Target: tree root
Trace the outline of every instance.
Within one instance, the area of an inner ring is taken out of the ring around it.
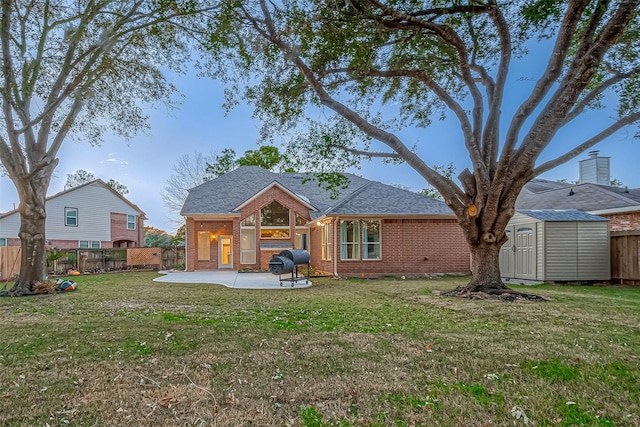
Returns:
[[[503,285],[500,287],[476,287],[462,286],[447,292],[444,292],[440,295],[478,300],[499,300],[507,302],[543,301],[551,301],[551,298],[544,296],[519,292],[508,288]]]

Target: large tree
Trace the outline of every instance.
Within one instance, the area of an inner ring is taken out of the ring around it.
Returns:
[[[104,131],[109,129],[119,135],[129,137],[147,126],[143,106],[160,101],[172,105],[175,88],[161,75],[161,65],[180,72],[188,58],[188,43],[203,19],[194,15],[200,11],[198,1],[88,0],[3,0],[1,4],[0,39],[0,93],[2,108],[0,131],[0,161],[16,188],[19,198],[21,253],[21,272],[11,292],[15,296],[32,293],[33,284],[46,276],[45,231],[45,198],[53,171],[58,163],[57,155],[62,143],[70,137],[75,136],[93,144],[99,144]],[[212,2],[202,2],[210,9]]]
[[[229,3],[220,16],[209,46],[212,60],[208,65],[214,76],[222,76],[231,86],[228,95],[244,96],[256,106],[256,114],[269,127],[262,134],[272,135],[304,120],[317,107],[330,126],[307,123],[307,138],[297,137],[296,145],[307,149],[306,159],[341,157],[350,161],[375,157],[404,161],[441,194],[457,217],[472,254],[472,281],[456,291],[461,296],[481,291],[498,294],[509,291],[500,278],[499,251],[506,239],[504,229],[514,212],[516,198],[527,181],[571,159],[626,126],[637,124],[640,119],[640,0],[527,0],[517,1],[471,0],[454,1],[376,0],[284,0],[277,2],[257,0]],[[444,143],[465,145],[470,165],[454,180],[428,166],[429,154],[418,155],[400,131],[409,127],[424,128],[421,144],[443,143],[430,139],[430,121],[447,115],[458,122],[459,132]],[[611,119],[601,121],[602,127],[583,140],[568,142],[555,137],[559,131],[573,127],[582,115],[595,108],[605,108]],[[544,64],[527,94],[508,92],[513,59]],[[539,52],[535,44],[550,46],[543,56],[527,58],[529,48]],[[524,95],[515,107],[509,105],[508,95]],[[550,161],[539,161],[543,152],[551,147]]]

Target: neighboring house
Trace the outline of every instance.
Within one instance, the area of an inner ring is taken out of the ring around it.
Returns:
[[[348,188],[339,190],[338,197],[334,199],[314,181],[298,173],[274,173],[256,166],[245,166],[190,189],[181,212],[186,220],[186,270],[236,269],[267,270],[270,258],[284,249],[307,249],[310,254],[312,267],[319,271],[338,276],[372,277],[389,274],[468,273],[470,256],[466,241],[454,215],[444,203],[421,195],[346,173],[350,181]]]
[[[99,179],[56,194],[46,199],[46,227],[45,236],[48,247],[57,249],[131,247],[144,246],[144,224],[145,214],[135,205],[105,184]],[[9,246],[20,246],[20,240],[18,236],[21,220],[18,210],[0,214],[0,245]]]
[[[611,232],[634,231],[640,231],[640,188],[630,189],[600,184],[609,181],[609,163],[607,157],[598,157],[597,152],[592,152],[589,159],[580,161],[580,177],[578,183],[574,184],[536,179],[526,184],[516,202],[516,209],[576,209],[589,213],[605,217],[610,220],[610,228]]]

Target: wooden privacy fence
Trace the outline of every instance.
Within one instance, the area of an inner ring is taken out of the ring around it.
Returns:
[[[77,270],[81,272],[100,272],[126,270],[137,268],[166,269],[184,266],[185,262],[185,247],[163,247],[161,248],[115,248],[93,249],[66,249],[55,252],[49,252],[47,264],[49,274],[54,275],[66,274],[71,269]],[[0,280],[11,280],[19,274],[21,264],[20,247],[16,246],[0,247]]]
[[[0,249],[0,280],[5,279],[11,279],[20,272],[21,258],[21,248],[18,246],[2,246]]]
[[[630,285],[640,285],[640,231],[623,231],[619,232],[611,232],[611,275],[613,283],[618,283]]]

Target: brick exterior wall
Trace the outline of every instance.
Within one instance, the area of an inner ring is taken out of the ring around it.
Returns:
[[[401,274],[410,275],[440,273],[469,273],[470,251],[456,219],[382,219],[381,260],[340,260],[339,235],[338,228],[334,220],[333,243],[338,245],[331,257],[337,256],[337,272],[338,276],[375,277],[386,274]],[[334,262],[321,260],[321,236],[320,227],[313,227],[311,235],[314,250],[311,255],[311,264],[316,270],[333,274]],[[362,251],[362,243],[359,250]]]
[[[271,243],[286,245],[292,249],[295,245],[295,220],[296,214],[310,221],[309,209],[297,199],[277,187],[271,187],[268,190],[254,198],[241,209],[241,218],[245,218],[251,214],[255,214],[256,222],[256,264],[242,264],[239,268],[260,269],[258,270],[268,271],[268,265],[269,261],[274,254],[278,254],[283,249],[268,248],[260,249],[260,243],[268,244]],[[289,210],[290,237],[287,239],[260,239],[260,209],[274,201],[277,201]]]
[[[610,221],[609,225],[610,231],[636,231],[640,230],[640,212],[637,211],[633,212],[629,212],[617,214],[605,214],[599,215],[609,219]]]
[[[109,246],[104,246],[104,241],[102,247],[113,247],[112,242],[120,242],[125,241],[127,246],[126,247],[144,247],[144,221],[139,215],[137,220],[136,229],[132,230],[127,229],[127,215],[120,213],[111,213],[111,242],[108,242]],[[118,247],[123,247],[121,243]]]
[[[187,218],[186,225],[186,233],[187,237],[186,242],[187,264],[186,271],[211,270],[218,269],[219,247],[219,237],[227,235],[233,236],[232,246],[233,244],[233,269],[238,269],[239,261],[239,238],[235,237],[239,235],[239,224],[238,220],[208,221],[195,221],[191,218]],[[209,245],[209,260],[198,260],[198,232],[208,232],[210,236]],[[238,231],[234,234],[236,227]]]

